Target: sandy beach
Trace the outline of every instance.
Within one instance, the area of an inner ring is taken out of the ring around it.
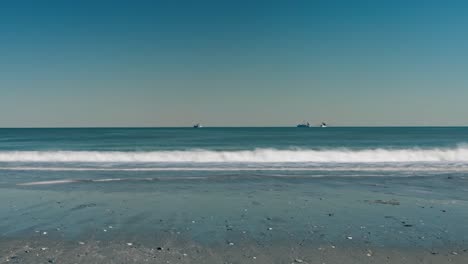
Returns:
[[[121,241],[69,241],[38,239],[40,240],[0,240],[0,263],[62,263],[66,264],[79,263],[203,263],[211,264],[220,263],[316,263],[334,264],[347,263],[353,264],[362,263],[397,263],[401,264],[428,263],[452,263],[456,264],[468,263],[468,249],[458,248],[451,248],[424,250],[397,248],[382,248],[325,244],[309,245],[281,245],[277,243],[273,245],[263,246],[246,241],[236,244],[216,245],[208,247],[199,245],[189,241],[176,241],[172,240],[160,241],[152,245]]]
[[[309,178],[245,180],[219,180],[215,182],[201,182],[197,180],[173,181],[141,181],[122,183],[112,181],[100,183],[79,182],[25,186],[17,185],[16,189],[2,189],[1,225],[0,258],[2,262],[17,263],[394,263],[466,263],[468,259],[464,208],[466,203],[461,200],[466,178],[449,176],[425,178],[421,186],[419,178],[403,178],[387,179],[373,178],[337,179]],[[429,199],[423,190],[436,186]],[[447,196],[446,189],[451,189],[452,193]],[[320,186],[320,191],[313,190]]]

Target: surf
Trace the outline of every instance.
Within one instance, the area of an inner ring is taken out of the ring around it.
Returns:
[[[463,145],[452,148],[439,148],[423,149],[419,148],[391,149],[380,148],[370,149],[348,149],[344,148],[334,149],[284,149],[262,148],[251,150],[218,151],[202,149],[165,151],[52,151],[0,151],[0,162],[61,163],[174,163],[389,163],[396,162],[400,163],[415,162],[451,162],[468,163],[468,146]]]

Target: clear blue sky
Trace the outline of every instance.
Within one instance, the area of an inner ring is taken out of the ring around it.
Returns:
[[[73,126],[188,126],[197,121],[212,126],[287,126],[306,120],[316,124],[323,120],[338,125],[468,125],[468,3],[464,1],[244,1],[96,1],[18,1],[0,2],[0,127]]]

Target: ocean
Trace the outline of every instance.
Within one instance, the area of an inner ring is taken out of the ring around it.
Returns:
[[[208,128],[34,128],[0,129],[0,262],[37,263],[45,262],[72,263],[185,263],[467,263],[468,255],[468,127],[344,127],[310,128]]]

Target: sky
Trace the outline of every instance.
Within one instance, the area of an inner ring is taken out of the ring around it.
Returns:
[[[464,1],[378,1],[313,1],[243,1],[180,1],[176,0],[160,1],[70,1],[17,1],[0,2],[0,127],[188,126],[200,122],[206,126],[292,126],[304,120],[317,124],[324,121],[337,126],[468,126],[468,3]]]

